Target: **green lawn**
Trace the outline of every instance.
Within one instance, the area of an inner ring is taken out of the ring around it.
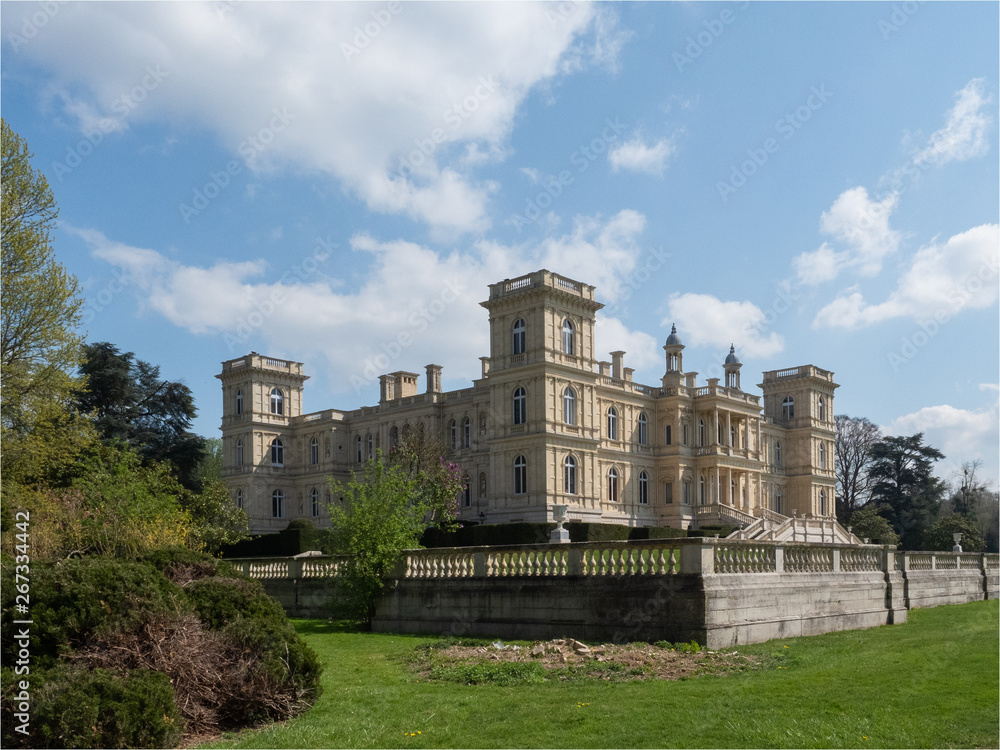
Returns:
[[[1000,741],[998,626],[999,602],[994,601],[911,611],[909,624],[741,646],[739,652],[769,655],[763,670],[724,677],[698,677],[682,681],[603,682],[590,679],[506,687],[418,681],[401,658],[433,638],[343,632],[321,621],[297,621],[296,626],[323,660],[325,693],[310,712],[288,723],[248,732],[204,747],[289,748],[333,747],[440,748],[604,747],[797,748],[846,747],[900,748],[999,747]]]

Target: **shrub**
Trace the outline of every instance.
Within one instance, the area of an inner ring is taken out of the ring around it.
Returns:
[[[207,554],[181,547],[171,547],[156,550],[144,556],[143,561],[151,564],[173,582],[179,584],[214,576],[236,577],[238,573],[232,564],[213,557]]]
[[[122,675],[105,669],[83,670],[62,665],[54,669],[31,672],[31,718],[28,737],[14,731],[12,708],[15,687],[12,680],[5,678],[3,689],[4,726],[3,740],[4,746],[85,748],[102,747],[173,747],[178,743],[183,729],[183,720],[175,704],[174,693],[167,675],[149,670],[133,670]]]
[[[194,581],[184,588],[185,595],[203,622],[211,629],[219,629],[242,618],[248,618],[265,623],[279,623],[286,622],[285,613],[279,605],[265,594],[259,581],[245,579],[214,577]]]
[[[535,684],[544,682],[545,668],[537,662],[517,662],[489,661],[475,664],[448,666],[435,666],[430,673],[431,679],[435,679],[472,685],[487,684],[506,686],[522,684]]]
[[[96,634],[116,630],[126,630],[154,614],[178,614],[185,606],[180,590],[150,564],[99,557],[63,560],[58,564],[33,566],[31,591],[32,639],[32,657],[38,667],[51,666],[59,654],[80,646]],[[16,591],[11,581],[13,570],[5,569],[2,599],[3,615],[7,636],[3,640],[3,658],[9,664],[16,645],[9,636]]]
[[[952,551],[954,544],[953,534],[957,532],[962,534],[960,545],[965,552],[982,553],[985,548],[985,543],[974,522],[959,514],[951,514],[940,519],[924,533],[922,549],[933,551]]]

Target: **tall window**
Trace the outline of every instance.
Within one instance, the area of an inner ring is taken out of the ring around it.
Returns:
[[[673,504],[673,482],[668,482],[664,484],[664,500],[665,504]]]
[[[706,442],[705,427],[705,423],[703,419],[700,419],[698,426],[698,446],[705,446]]]
[[[319,493],[318,489],[314,487],[311,491],[311,517],[319,517]]]
[[[794,399],[790,396],[786,396],[782,403],[782,419],[786,420],[790,420],[794,418]]]
[[[399,431],[398,427],[394,426],[390,429],[390,449],[399,447]]]
[[[281,490],[274,490],[272,494],[272,518],[282,518],[285,516],[284,495]]]
[[[618,414],[615,407],[609,407],[607,414],[607,431],[609,440],[618,440]]]
[[[639,476],[639,504],[647,505],[649,501],[648,490],[648,476],[646,472],[642,471]]]
[[[283,466],[284,462],[284,450],[282,441],[276,437],[270,444],[271,458],[271,462],[273,466]]]
[[[817,407],[818,419],[821,421],[825,421],[825,402],[823,397],[819,395],[818,402],[818,409]]]
[[[706,486],[704,476],[699,477],[699,504],[705,505],[706,499]]]
[[[565,387],[563,394],[564,423],[568,425],[576,425],[576,398],[574,389],[571,387]]]
[[[244,508],[244,498],[243,491],[241,488],[236,490],[236,504],[238,508]]]
[[[242,439],[238,439],[236,445],[236,466],[241,467],[244,462],[244,447]]]
[[[576,472],[577,464],[574,456],[567,456],[564,462],[564,489],[566,494],[576,494]]]
[[[514,461],[513,465],[514,477],[514,494],[525,494],[526,490],[526,459],[522,456],[518,456]]]
[[[283,405],[284,397],[282,391],[277,388],[273,388],[270,393],[270,414],[283,415]]]
[[[640,413],[638,420],[638,441],[640,445],[648,445],[648,419],[644,413]]]
[[[374,441],[372,433],[368,433],[366,437],[367,449],[367,458],[372,459],[374,456]]]
[[[672,445],[672,428],[670,424],[665,427],[665,445]]]
[[[363,460],[363,449],[362,447],[363,443],[362,438],[359,434],[356,438],[356,462],[360,464]]]
[[[567,355],[574,355],[575,351],[574,326],[572,322],[568,319],[563,321],[562,330],[562,352]]]
[[[619,473],[615,467],[611,467],[608,472],[607,478],[608,482],[608,498],[610,502],[618,502],[618,487]]]
[[[730,446],[737,447],[736,436],[736,430],[735,426],[731,425],[730,430]]]
[[[238,389],[236,393],[235,404],[235,413],[240,416],[243,412],[243,397],[242,390]]]
[[[458,448],[458,428],[456,420],[452,419],[449,423],[449,436],[451,449],[454,450]]]
[[[525,323],[523,319],[519,319],[514,322],[513,329],[512,354],[516,355],[525,353]]]
[[[471,448],[472,424],[470,417],[466,417],[463,421],[462,426],[462,448]]]
[[[687,446],[689,443],[689,426],[685,423],[682,428],[682,445]]]
[[[826,449],[825,445],[821,442],[818,450],[819,466],[822,470],[826,468]]]
[[[466,475],[463,480],[464,484],[462,492],[463,502],[463,507],[471,507],[471,495],[470,478]]]
[[[825,490],[820,489],[820,515],[825,517],[826,513],[826,497]]]
[[[319,462],[319,442],[317,438],[313,437],[310,442],[310,465],[317,465]]]
[[[691,482],[686,480],[683,483],[682,503],[686,505],[691,505]]]
[[[782,493],[780,488],[777,488],[775,496],[775,511],[778,513],[783,513],[782,506]]]
[[[782,465],[782,450],[780,441],[776,441],[775,446],[775,466],[780,468]]]
[[[522,387],[518,387],[513,394],[513,424],[518,425],[525,424],[526,420],[526,390]]]

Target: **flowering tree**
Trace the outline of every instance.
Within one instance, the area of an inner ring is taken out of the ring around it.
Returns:
[[[457,497],[462,488],[460,468],[455,464],[447,462],[439,455],[432,461],[420,443],[406,441],[387,458],[380,452],[367,462],[361,474],[352,474],[351,482],[341,484],[331,480],[332,495],[344,497],[345,503],[333,502],[330,506],[332,528],[330,552],[344,556],[333,584],[335,591],[334,608],[337,614],[364,623],[370,623],[376,602],[400,561],[404,550],[418,548],[421,535],[429,527],[451,528],[456,524]]]

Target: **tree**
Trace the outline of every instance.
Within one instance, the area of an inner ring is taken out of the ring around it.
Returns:
[[[923,444],[923,432],[910,436],[889,437],[874,444],[871,449],[872,461],[869,471],[872,500],[886,505],[885,514],[900,537],[901,546],[905,549],[917,549],[921,545],[923,534],[937,518],[944,489],[943,483],[932,475],[933,462],[945,457],[938,449]]]
[[[0,309],[0,368],[3,374],[3,387],[0,393],[0,411],[5,451],[34,430],[39,412],[51,412],[47,405],[65,403],[74,385],[72,373],[78,361],[80,337],[75,333],[83,300],[78,297],[78,282],[54,258],[50,235],[58,213],[53,195],[44,176],[32,168],[27,144],[2,120],[2,226],[0,230],[2,289]]]
[[[839,415],[835,417],[835,459],[837,490],[837,513],[842,523],[846,523],[853,513],[867,503],[870,498],[870,483],[868,471],[871,463],[871,447],[883,437],[878,427],[867,419]]]
[[[196,493],[188,491],[181,497],[180,505],[189,514],[191,521],[191,537],[188,542],[190,546],[201,549],[212,554],[217,553],[222,546],[235,544],[249,538],[248,519],[245,510],[235,505],[226,487],[221,482],[211,480],[206,482],[202,490]]]
[[[953,513],[940,519],[924,533],[922,549],[941,551],[951,551],[955,543],[953,533],[962,533],[960,544],[964,551],[977,553],[985,550],[985,543],[974,522],[968,518],[957,513]]]
[[[453,480],[454,474],[445,474],[445,483],[431,491],[428,486],[421,487],[421,474],[411,475],[401,462],[384,460],[380,450],[376,456],[368,460],[361,475],[352,473],[352,480],[344,486],[331,480],[332,495],[343,495],[347,501],[344,508],[338,502],[329,505],[332,526],[331,539],[332,552],[344,556],[333,583],[335,590],[335,608],[342,614],[359,622],[370,623],[377,599],[400,562],[404,550],[419,548],[419,540],[423,532],[432,525],[446,525],[453,522],[455,514],[437,503],[438,496],[450,494],[453,499],[462,487]]]
[[[853,512],[850,518],[849,524],[853,533],[863,539],[868,539],[870,543],[885,545],[898,545],[899,537],[893,530],[892,526],[886,518],[879,513],[879,506],[870,502],[869,504]]]
[[[190,432],[191,421],[197,413],[190,389],[182,384],[161,379],[159,367],[135,358],[132,352],[122,353],[108,341],[84,345],[84,359],[79,371],[86,380],[86,388],[77,392],[76,405],[81,412],[92,415],[99,435],[107,443],[122,441],[133,447],[147,460],[169,462],[182,485],[189,489],[200,489],[199,468],[205,453],[205,439]]]

